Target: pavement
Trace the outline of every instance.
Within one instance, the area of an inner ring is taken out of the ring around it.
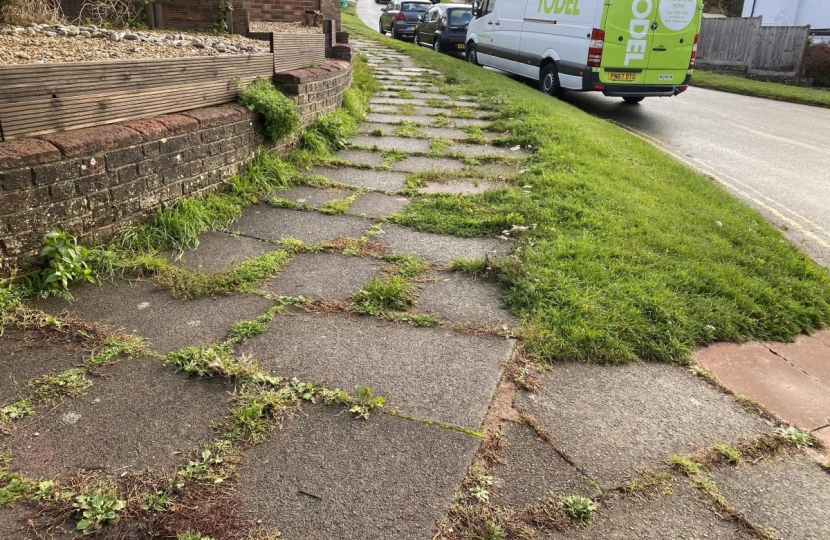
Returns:
[[[408,171],[438,169],[447,174],[444,191],[480,189],[469,177],[484,178],[483,188],[509,182],[527,156],[509,153],[503,161],[470,167],[456,157],[422,157],[423,141],[444,134],[438,126],[406,143],[412,153],[387,170],[380,150],[351,147],[335,155],[349,164],[313,170],[347,186],[333,190],[304,185],[275,193],[249,208],[224,232],[206,233],[198,248],[171,259],[190,280],[219,279],[245,261],[261,261],[290,238],[306,242],[278,274],[239,293],[182,299],[151,278],[72,287],[72,299],[54,298],[32,304],[30,316],[0,336],[2,377],[0,412],[0,540],[78,537],[80,495],[108,494],[125,504],[116,514],[86,509],[101,526],[97,538],[256,539],[292,539],[655,538],[772,538],[821,539],[830,537],[828,455],[784,439],[774,416],[746,403],[695,366],[639,363],[603,366],[563,362],[550,367],[535,365],[514,333],[518,320],[502,306],[500,285],[491,278],[449,271],[452,257],[488,259],[508,255],[512,244],[500,238],[462,238],[419,232],[386,221],[411,201],[400,192]],[[355,312],[355,295],[371,281],[396,274],[403,255],[420,257],[424,271],[407,274],[411,305],[370,315]],[[436,74],[416,67],[411,59],[368,41],[354,40],[386,88],[396,87],[395,74],[406,73],[406,83],[433,92]],[[767,343],[793,366],[825,382],[822,363]],[[355,199],[345,215],[328,215],[316,210],[327,200],[350,196]],[[131,354],[100,355],[128,333],[143,339]],[[453,145],[460,154],[495,155],[505,150],[487,145]],[[675,455],[692,456],[701,468],[683,471],[669,462]],[[268,202],[279,198],[308,206],[293,211]],[[371,121],[393,127],[402,116],[389,114]],[[722,459],[725,446],[742,453],[743,461]],[[580,521],[578,507],[593,507],[592,520]],[[824,334],[811,338],[827,347]],[[349,144],[366,143],[359,134]]]

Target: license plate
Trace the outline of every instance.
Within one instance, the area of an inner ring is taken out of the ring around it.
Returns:
[[[460,43],[456,45],[458,50],[465,50],[465,44],[461,43]]]
[[[628,73],[612,72],[608,72],[607,74],[610,81],[636,81],[637,77],[637,73]]]

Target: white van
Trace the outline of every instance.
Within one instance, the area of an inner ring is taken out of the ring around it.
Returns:
[[[477,0],[473,7],[474,20],[468,26],[466,51],[468,62],[488,66],[538,81],[541,90],[551,95],[559,95],[562,90],[597,91],[635,103],[652,96],[674,96],[686,90],[690,80],[697,50],[703,5],[701,0]]]

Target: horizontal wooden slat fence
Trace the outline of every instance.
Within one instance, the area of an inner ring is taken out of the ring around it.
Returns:
[[[801,64],[807,49],[810,30],[810,26],[762,26],[762,17],[746,18],[703,19],[701,35],[697,60],[701,66],[709,65],[728,67],[754,74],[786,76],[795,76],[801,70]]]
[[[283,34],[275,33],[272,35],[274,56],[274,71],[278,73],[310,66],[322,64],[326,58],[326,40],[332,38],[328,34]]]
[[[247,84],[257,77],[272,77],[274,66],[273,53],[187,58],[18,65],[0,66],[0,136],[4,140],[155,116],[232,102],[238,95],[239,83]]]

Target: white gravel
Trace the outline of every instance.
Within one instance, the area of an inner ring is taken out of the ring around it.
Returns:
[[[230,34],[220,35],[193,32],[167,31],[140,31],[100,29],[93,25],[80,26],[70,25],[51,25],[30,23],[24,26],[0,26],[0,65],[41,63],[189,57],[269,52],[268,43]]]

